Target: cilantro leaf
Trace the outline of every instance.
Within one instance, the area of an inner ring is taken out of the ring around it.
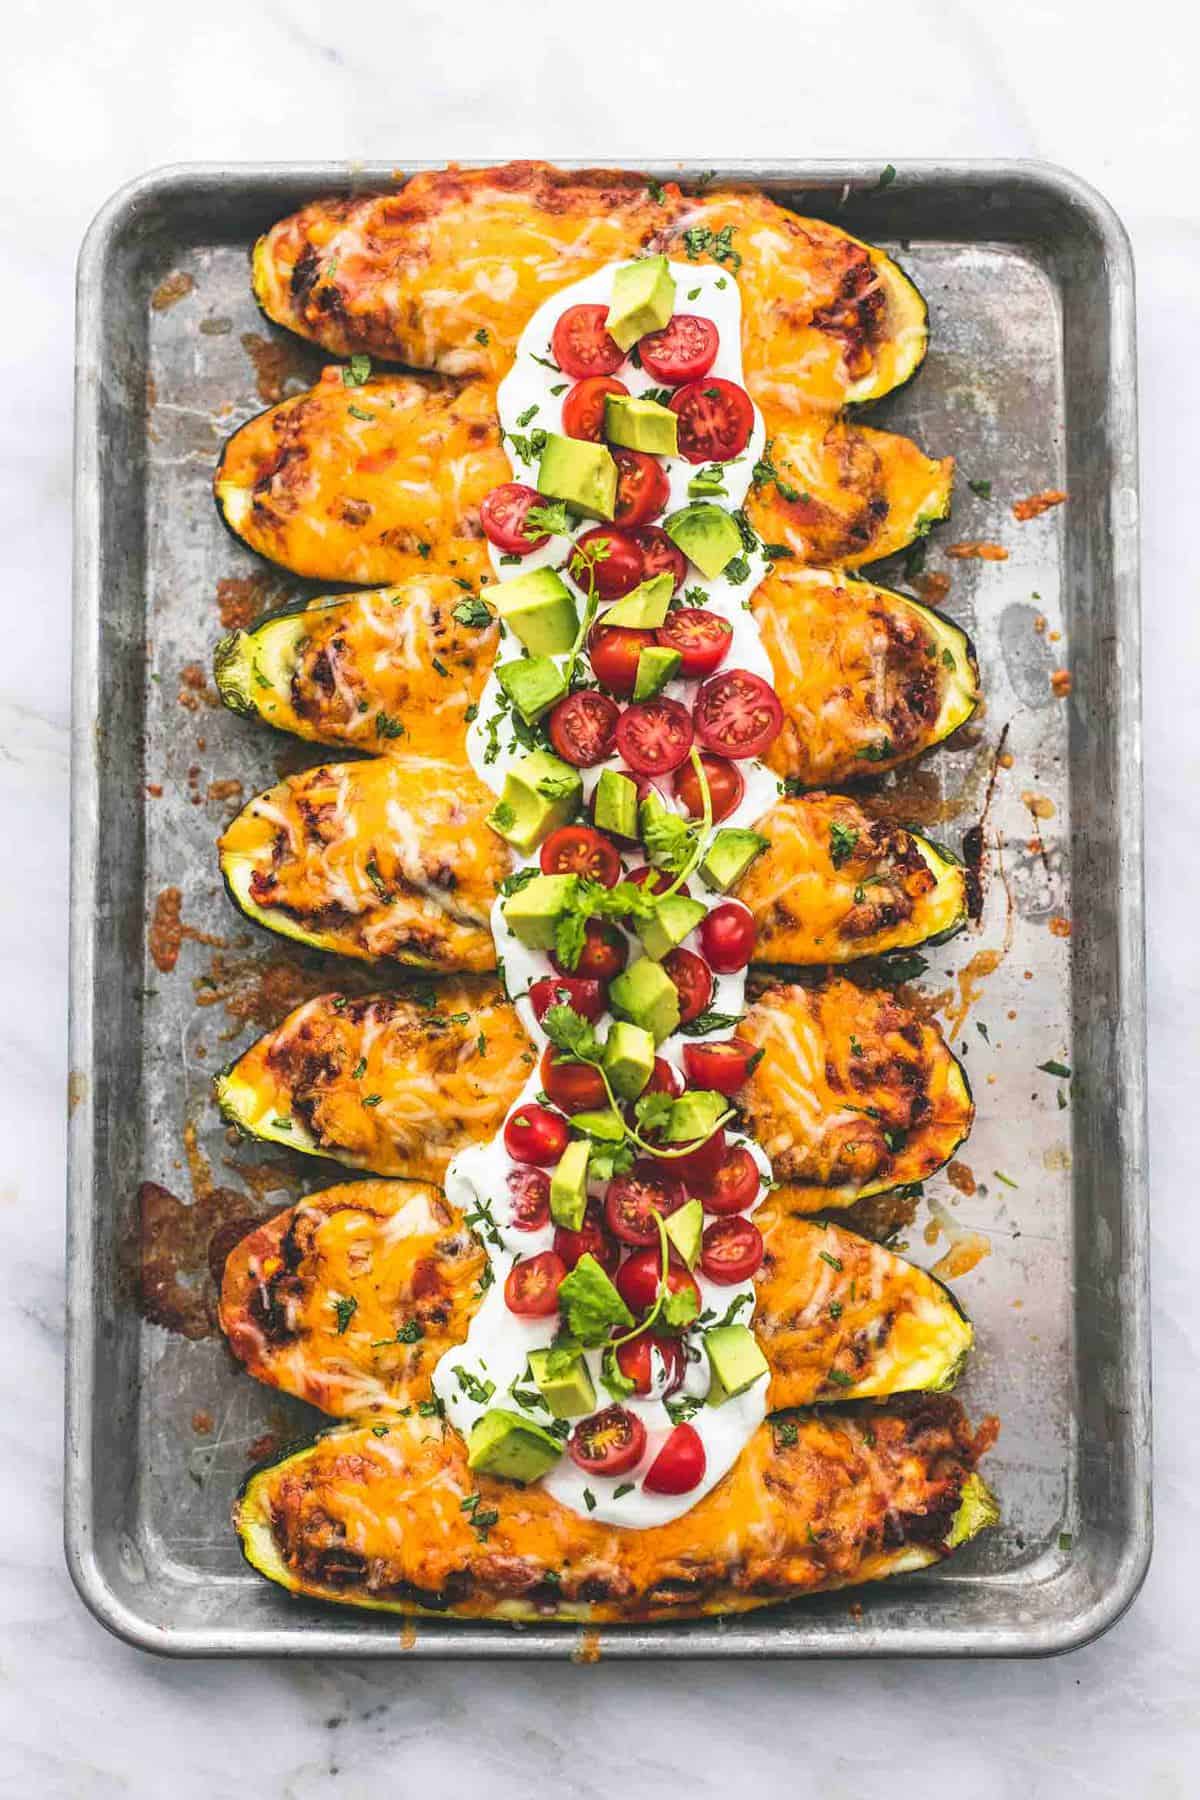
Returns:
[[[852,855],[860,835],[857,829],[835,821],[830,825],[830,860],[835,869],[840,868]]]
[[[488,607],[480,598],[472,598],[458,603],[453,610],[453,617],[461,624],[472,627],[484,628],[491,624],[493,615]]]

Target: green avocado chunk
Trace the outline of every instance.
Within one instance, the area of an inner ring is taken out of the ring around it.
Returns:
[[[682,657],[679,651],[664,646],[653,645],[643,648],[639,653],[633,698],[636,703],[653,697],[664,689],[669,681],[673,679],[681,665]]]
[[[673,577],[668,571],[642,582],[627,595],[608,608],[599,621],[603,625],[617,625],[640,629],[654,629],[662,625],[666,618],[674,585]]]
[[[648,918],[637,922],[636,930],[647,956],[658,962],[679,945],[703,920],[708,910],[704,903],[677,893],[661,900]]]
[[[601,772],[594,794],[594,823],[599,830],[610,832],[619,837],[630,839],[637,837],[637,787],[631,779],[615,770],[606,769]]]
[[[568,1363],[561,1353],[550,1349],[531,1351],[528,1359],[533,1380],[553,1415],[560,1419],[589,1414],[595,1409],[595,1389],[583,1353],[576,1354]],[[550,1374],[548,1366],[554,1360],[557,1372]]]
[[[583,516],[612,521],[615,511],[617,468],[610,451],[602,444],[549,434],[541,456],[537,486],[542,495],[566,501]]]
[[[608,443],[646,453],[673,456],[677,455],[677,414],[654,400],[608,394],[605,398],[604,436]]]
[[[612,296],[605,323],[607,332],[622,350],[628,351],[641,336],[664,329],[672,316],[675,300],[675,283],[666,256],[655,255],[618,267],[614,274]]]
[[[567,685],[557,664],[547,656],[533,656],[508,661],[497,665],[495,671],[498,683],[510,702],[526,723],[531,725],[567,694]]]
[[[534,656],[552,656],[570,652],[578,629],[578,615],[574,596],[555,570],[545,567],[518,574],[509,579],[489,585],[489,596],[499,617]]]
[[[669,1036],[678,1026],[680,1014],[678,991],[661,964],[648,957],[641,957],[611,982],[608,992],[613,1012],[650,1032],[657,1045]]]
[[[664,1222],[667,1237],[689,1269],[694,1267],[699,1255],[703,1230],[703,1207],[699,1199],[691,1198],[677,1211],[669,1216]]]
[[[769,846],[771,840],[751,830],[732,828],[725,828],[718,831],[700,864],[700,876],[710,888],[726,893],[741,880],[759,854]]]
[[[488,816],[488,824],[524,855],[537,847],[551,831],[568,822],[578,810],[582,794],[582,779],[578,770],[545,750],[537,750],[510,767],[506,774],[501,800]]]
[[[574,874],[540,874],[503,902],[503,916],[514,935],[530,948],[548,950],[554,947],[556,921],[574,896],[578,883],[578,876]]]
[[[550,1188],[550,1213],[555,1225],[577,1232],[582,1226],[587,1202],[587,1167],[591,1147],[586,1139],[580,1138],[569,1142],[552,1174]]]
[[[563,1445],[548,1432],[517,1414],[502,1408],[494,1408],[483,1414],[472,1428],[468,1443],[468,1466],[474,1471],[526,1483],[537,1480],[559,1461]]]
[[[728,1110],[728,1101],[725,1096],[710,1090],[689,1090],[674,1101],[663,1135],[667,1141],[673,1144],[687,1143],[710,1136],[722,1114]]]
[[[604,1068],[614,1092],[622,1099],[633,1100],[641,1094],[653,1071],[655,1052],[655,1041],[651,1033],[640,1026],[626,1021],[616,1021],[610,1029],[604,1051]]]
[[[742,549],[741,535],[733,518],[716,505],[701,501],[692,503],[663,520],[663,528],[674,543],[701,571],[708,579],[715,579]]]
[[[625,1126],[619,1114],[612,1107],[599,1110],[586,1110],[572,1114],[572,1126],[592,1138],[604,1143],[621,1143],[625,1135]]]
[[[704,1333],[703,1343],[710,1365],[710,1386],[706,1402],[710,1405],[717,1406],[745,1391],[768,1370],[769,1365],[752,1332],[743,1323],[714,1327]]]

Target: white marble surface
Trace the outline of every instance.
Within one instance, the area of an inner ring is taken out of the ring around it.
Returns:
[[[1200,805],[1193,691],[1200,650],[1196,480],[1185,436],[1200,415],[1200,218],[1196,198],[1200,141],[1187,9],[1146,0],[1121,23],[1081,0],[817,6],[769,0],[747,9],[695,0],[685,13],[622,12],[632,35],[601,60],[581,9],[546,2],[518,5],[216,0],[194,10],[135,0],[110,8],[11,0],[5,12],[1,133],[6,171],[0,323],[7,367],[1,420],[9,652],[0,668],[0,807],[8,821],[8,878],[0,883],[0,1217],[8,1228],[6,1295],[0,1314],[0,1504],[9,1523],[0,1561],[0,1794],[58,1796],[362,1795],[657,1794],[677,1777],[698,1800],[757,1782],[764,1792],[849,1797],[925,1787],[987,1800],[1058,1795],[1183,1797],[1200,1792],[1199,1449],[1195,1425],[1198,1235],[1187,1147],[1196,1154],[1197,974],[1194,921]],[[179,1665],[152,1660],[107,1637],[78,1604],[62,1564],[59,1527],[66,945],[68,641],[73,260],[88,219],[116,185],[151,165],[188,159],[494,156],[510,152],[633,157],[651,150],[700,155],[1024,156],[1064,163],[1100,186],[1127,220],[1138,260],[1142,378],[1157,1424],[1157,1556],[1131,1615],[1099,1644],[1049,1664],[653,1669]]]

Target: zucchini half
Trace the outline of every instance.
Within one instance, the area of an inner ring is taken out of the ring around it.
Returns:
[[[638,1531],[596,1524],[562,1506],[537,1485],[526,1487],[469,1472],[462,1438],[438,1419],[396,1418],[385,1425],[337,1427],[250,1473],[234,1504],[234,1522],[245,1558],[256,1571],[296,1596],[409,1615],[620,1624],[734,1613],[928,1568],[999,1519],[999,1507],[975,1468],[989,1433],[972,1434],[959,1404],[949,1396],[924,1396],[881,1407],[762,1423],[725,1479],[691,1509],[667,1525]],[[482,1532],[472,1528],[469,1495],[491,1522]]]

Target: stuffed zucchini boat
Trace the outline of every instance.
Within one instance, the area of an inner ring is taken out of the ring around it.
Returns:
[[[456,1151],[494,1136],[525,1083],[535,1056],[515,1010],[494,987],[448,986],[430,1008],[396,994],[353,999],[327,994],[303,1004],[235,1061],[216,1081],[216,1097],[226,1118],[249,1134],[381,1175],[438,1180]],[[974,1111],[964,1074],[939,1033],[892,997],[837,978],[810,989],[773,983],[746,1011],[737,1032],[764,1052],[734,1100],[769,1159],[789,1210],[808,1212],[921,1180],[947,1161],[969,1130]]]
[[[226,524],[249,547],[300,576],[357,583],[396,583],[427,568],[476,584],[490,569],[479,521],[479,505],[490,490],[512,479],[496,413],[495,388],[483,381],[455,382],[432,376],[382,375],[353,384],[348,366],[326,369],[317,385],[248,420],[225,444],[213,483],[216,502]],[[763,478],[747,497],[746,514],[757,535],[797,560],[855,567],[901,549],[949,509],[954,464],[928,458],[905,438],[825,418],[767,419],[776,474]]]
[[[405,756],[312,767],[252,799],[219,839],[220,865],[230,898],[256,924],[314,947],[366,959],[388,959],[443,972],[484,972],[497,967],[489,916],[495,893],[514,867],[511,851],[487,823],[495,799],[466,765]],[[802,965],[839,964],[951,936],[966,920],[965,871],[920,835],[869,817],[851,797],[811,794],[782,800],[754,827],[767,844],[732,893],[751,909],[757,925],[756,959],[759,963]]]
[[[267,317],[339,356],[363,351],[419,368],[499,379],[509,370],[522,329],[550,293],[605,265],[650,250],[678,259],[717,262],[736,275],[745,300],[743,351],[749,389],[762,408],[832,410],[878,398],[910,379],[928,348],[927,308],[917,289],[891,258],[827,222],[799,217],[759,192],[714,190],[695,196],[626,171],[563,171],[545,163],[518,162],[491,169],[426,171],[391,193],[315,201],[273,226],[256,244],[253,260],[253,291]]]
[[[431,1399],[433,1370],[443,1353],[464,1341],[482,1299],[486,1252],[457,1210],[436,1187],[400,1182],[365,1181],[316,1193],[255,1229],[232,1250],[225,1265],[219,1317],[232,1351],[255,1378],[340,1417],[385,1416]],[[973,1340],[972,1328],[948,1289],[924,1271],[864,1237],[788,1215],[769,1200],[753,1215],[765,1242],[752,1328],[771,1368],[767,1410],[949,1388],[957,1379]]]
[[[999,1519],[999,1509],[976,1467],[996,1434],[990,1420],[973,1433],[959,1404],[949,1395],[926,1395],[842,1414],[784,1417],[762,1423],[727,1476],[691,1510],[671,1523],[639,1531],[594,1522],[542,1491],[469,1470],[463,1438],[439,1419],[417,1413],[370,1425],[337,1427],[250,1474],[234,1504],[234,1521],[245,1557],[255,1570],[295,1595],[387,1612],[508,1620],[621,1623],[738,1612],[930,1567]]]

